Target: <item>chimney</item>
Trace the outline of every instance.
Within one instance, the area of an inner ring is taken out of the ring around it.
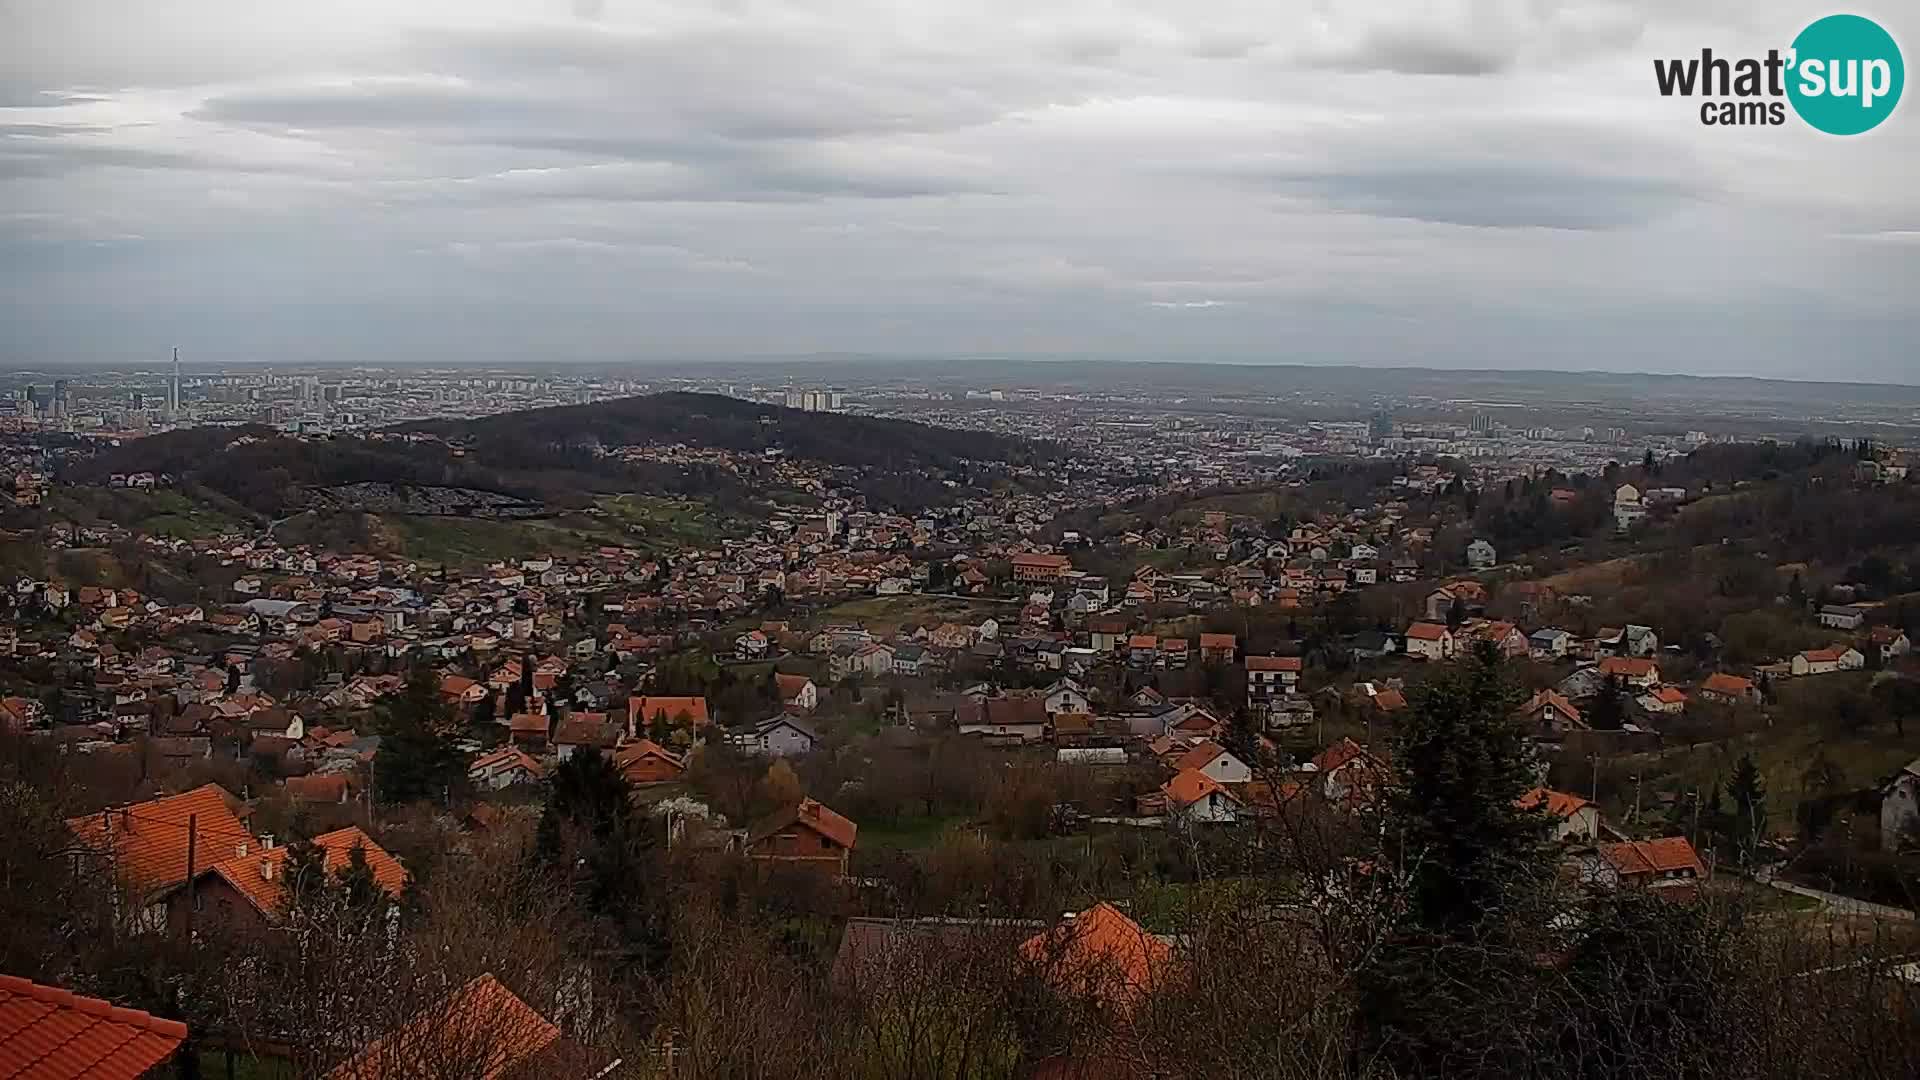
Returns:
[[[245,841],[241,841],[235,844],[235,853],[236,857],[245,857],[249,852],[250,845]]]
[[[274,877],[275,867],[275,860],[268,858],[262,858],[260,861],[260,870],[263,880],[271,881]]]
[[[274,847],[275,839],[274,835],[269,833],[259,834],[258,839],[261,845],[262,851],[270,850]]]

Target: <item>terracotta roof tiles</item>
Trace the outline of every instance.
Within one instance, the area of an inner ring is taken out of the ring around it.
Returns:
[[[0,1075],[21,1080],[136,1080],[172,1057],[188,1033],[184,1024],[17,977],[0,975]]]

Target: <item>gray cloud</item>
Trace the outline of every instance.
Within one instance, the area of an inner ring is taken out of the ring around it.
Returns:
[[[583,0],[342,0],[320,8],[204,0],[146,7],[110,0],[6,8],[0,46],[0,360],[98,359],[179,337],[207,357],[338,353],[460,359],[842,351],[1062,352],[1341,362],[1799,371],[1809,340],[1857,376],[1896,375],[1917,341],[1901,284],[1920,277],[1912,113],[1858,141],[1814,140],[1797,127],[1715,131],[1650,87],[1647,56],[1776,46],[1805,20],[1786,0],[1673,6],[1646,0],[1395,0],[1370,5],[1168,0],[1063,3],[689,0],[669,5]]]

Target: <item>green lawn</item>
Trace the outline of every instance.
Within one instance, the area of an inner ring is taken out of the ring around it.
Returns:
[[[919,850],[934,847],[949,828],[965,825],[968,819],[963,816],[903,816],[892,820],[880,820],[859,823],[858,844],[864,848],[887,848],[907,850]]]
[[[718,511],[703,500],[633,493],[597,498],[596,505],[607,514],[607,520],[628,536],[627,543],[655,548],[670,549],[678,547],[705,548],[714,546],[721,538],[742,534],[741,521]]]

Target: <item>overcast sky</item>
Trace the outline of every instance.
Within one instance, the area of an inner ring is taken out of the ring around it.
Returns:
[[[1653,56],[1764,54],[1834,7],[1783,0],[1454,0],[1282,3],[1275,0],[450,0],[0,0],[0,360],[11,365],[151,360],[176,345],[198,360],[603,360],[826,352],[1052,354],[1133,358],[1651,371],[1920,382],[1920,102],[1907,101],[1874,133],[1834,139],[1805,127],[1703,128],[1695,104],[1654,92]],[[1882,0],[1877,15],[1920,61],[1920,11]]]

